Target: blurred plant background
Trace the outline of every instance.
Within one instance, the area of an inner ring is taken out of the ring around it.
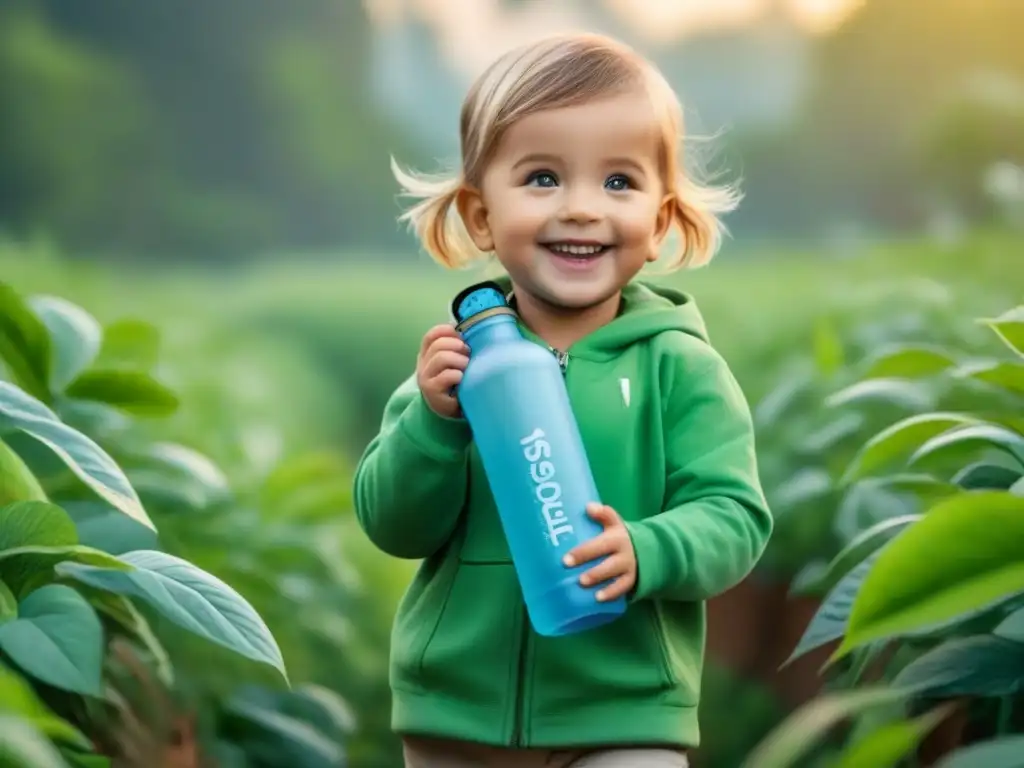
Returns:
[[[0,0],[0,377],[112,457],[153,521],[158,537],[97,501],[20,431],[11,403],[0,399],[0,439],[19,460],[0,468],[0,600],[0,751],[27,765],[93,765],[85,744],[166,765],[400,767],[400,753],[388,727],[387,655],[391,616],[415,565],[375,553],[353,523],[350,475],[393,387],[410,372],[423,329],[446,318],[448,298],[477,274],[440,273],[394,219],[401,208],[388,157],[428,171],[455,157],[458,106],[469,81],[499,50],[552,31],[582,28],[619,35],[656,60],[682,95],[695,137],[689,155],[703,171],[740,182],[747,198],[728,222],[733,236],[712,268],[662,279],[693,293],[756,411],[762,474],[779,523],[769,551],[753,577],[712,603],[699,767],[912,765],[1016,766],[1024,670],[1019,595],[1024,588],[1023,377],[1024,226],[1024,5],[1017,0],[558,0],[240,0],[134,3],[117,0]],[[288,679],[161,611],[141,593],[103,597],[113,578],[46,561],[29,581],[6,550],[23,546],[91,549],[134,564],[141,549],[180,559],[235,589],[265,622],[281,651]],[[104,621],[101,687],[57,690],[11,647],[11,621],[46,628],[38,605],[56,587],[75,589]],[[29,501],[44,504],[61,536],[13,532]]]

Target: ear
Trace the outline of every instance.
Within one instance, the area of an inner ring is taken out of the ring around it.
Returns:
[[[464,184],[459,189],[456,193],[456,206],[465,228],[475,246],[484,254],[494,250],[494,243],[489,224],[488,213],[482,194],[479,190]]]
[[[654,232],[652,237],[653,243],[656,247],[661,245],[668,233],[677,215],[677,208],[676,195],[673,193],[668,193],[663,198],[661,202],[657,213]],[[654,248],[647,260],[653,262],[657,260],[658,254]]]

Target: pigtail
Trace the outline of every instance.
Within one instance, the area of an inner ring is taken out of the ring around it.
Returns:
[[[676,181],[672,215],[675,226],[679,229],[682,239],[682,246],[679,257],[673,266],[677,268],[696,268],[708,264],[719,249],[727,230],[719,216],[735,209],[742,197],[735,188],[729,186],[717,187],[700,185],[683,173],[678,173]]]
[[[460,177],[432,177],[412,174],[401,169],[392,157],[391,168],[405,195],[419,200],[400,215],[399,220],[409,224],[428,253],[443,266],[450,269],[456,269],[464,266],[477,257],[479,253],[465,229],[455,207],[457,193],[462,186]]]

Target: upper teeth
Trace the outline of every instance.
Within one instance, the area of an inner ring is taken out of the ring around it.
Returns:
[[[549,248],[554,251],[575,255],[593,255],[603,250],[603,245],[580,245],[555,243],[550,245]]]

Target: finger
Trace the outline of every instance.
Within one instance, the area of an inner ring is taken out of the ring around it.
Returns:
[[[470,351],[469,347],[461,337],[443,337],[433,341],[425,353],[425,358],[428,359],[443,351],[449,351],[458,353],[468,357]]]
[[[444,394],[449,397],[455,397],[453,389],[461,383],[463,376],[463,372],[458,369],[453,368],[444,370],[428,380],[428,386],[433,389]]]
[[[599,590],[596,594],[596,599],[600,602],[609,602],[617,599],[627,594],[632,589],[635,584],[635,577],[628,574],[620,577],[610,585]]]
[[[468,361],[467,357],[456,352],[450,351],[442,351],[429,359],[425,365],[424,372],[426,378],[430,379],[447,370],[454,369],[461,371],[467,367]]]
[[[441,324],[433,327],[425,334],[421,343],[420,354],[422,357],[432,344],[437,340],[444,337],[450,337],[455,336],[461,338],[453,326],[449,324]]]
[[[587,506],[587,511],[590,517],[602,525],[606,529],[620,522],[619,514],[611,507],[606,505],[596,503],[592,503]]]
[[[618,549],[618,536],[605,532],[590,540],[579,545],[569,552],[563,560],[566,566],[571,567],[588,562],[602,556],[611,554]]]
[[[589,586],[612,580],[628,572],[628,563],[625,557],[620,554],[612,554],[606,559],[583,574],[580,578],[581,585]]]

